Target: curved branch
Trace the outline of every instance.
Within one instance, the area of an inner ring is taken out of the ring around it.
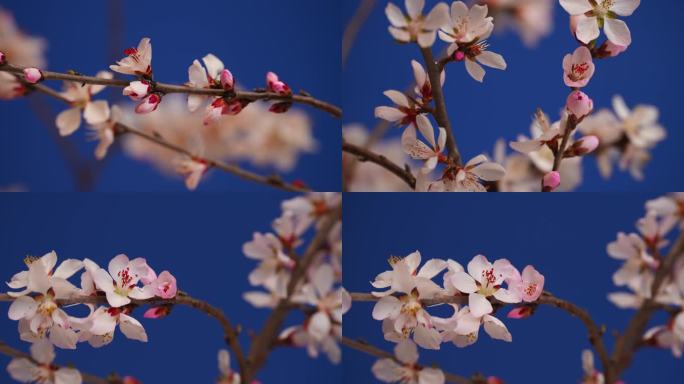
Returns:
[[[404,363],[400,361],[392,354],[365,342],[354,340],[343,336],[340,343],[348,347],[365,353],[380,358],[387,358],[393,360],[399,364],[403,365]],[[468,379],[468,378],[442,371],[445,376],[446,382],[460,384],[471,384],[480,383],[477,381]],[[425,367],[424,365],[416,364],[414,366],[421,368]]]
[[[31,355],[11,347],[7,344],[0,340],[0,353],[13,358],[24,358],[29,360],[37,365],[41,365],[41,363],[37,362]],[[122,380],[115,378],[109,378],[105,379],[94,375],[82,372],[79,370],[84,383],[99,384],[121,384],[124,382]],[[63,367],[63,366],[52,364],[55,368],[59,368]]]
[[[341,61],[343,66],[345,65],[350,51],[352,47],[360,29],[373,10],[376,0],[362,0],[354,14],[343,32],[341,52],[342,51]]]
[[[203,163],[210,167],[216,168],[239,177],[246,180],[293,192],[306,192],[310,190],[305,187],[285,182],[279,175],[268,176],[264,176],[245,170],[237,165],[225,163],[221,161],[202,157],[194,154],[188,150],[165,140],[161,137],[146,133],[121,123],[118,121],[115,127],[117,134],[131,134],[137,136],[173,151],[186,156]],[[29,87],[67,103],[71,102],[58,92],[48,87],[41,84],[29,85]]]
[[[153,82],[153,86],[154,90],[164,93],[175,93],[194,94],[229,98],[252,101],[261,100],[267,101],[271,100],[284,101],[291,101],[296,103],[308,105],[326,112],[337,118],[342,117],[342,111],[339,107],[317,99],[311,96],[298,94],[290,95],[284,95],[263,91],[235,91],[234,94],[221,89],[195,88],[183,85],[177,85],[157,82]],[[131,81],[119,79],[107,79],[76,74],[63,73],[41,70],[44,80],[59,80],[72,81],[82,83],[103,85],[113,87],[127,87]],[[0,71],[18,74],[23,73],[23,67],[7,64],[0,67]]]
[[[370,161],[388,170],[400,178],[405,182],[414,190],[416,186],[416,179],[408,169],[402,168],[384,156],[373,152],[371,150],[345,142],[343,142],[343,151],[350,153],[359,157],[359,161]]]
[[[193,308],[209,315],[217,320],[223,329],[226,343],[231,347],[241,368],[246,365],[244,354],[238,340],[238,333],[222,310],[204,301],[191,297],[186,292],[179,291],[175,297],[170,299],[154,298],[142,300],[137,300],[131,299],[131,304],[139,306],[148,305],[148,306],[169,305],[181,305]],[[55,300],[59,306],[65,306],[77,304],[107,304],[107,297],[100,295],[95,296],[77,296],[66,299]],[[15,298],[0,292],[0,302],[13,302]]]

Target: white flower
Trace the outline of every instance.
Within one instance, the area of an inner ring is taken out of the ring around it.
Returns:
[[[52,287],[57,298],[65,298],[77,291],[77,288],[67,280],[77,272],[83,268],[83,263],[75,259],[70,259],[64,260],[55,270],[54,268],[57,262],[57,255],[54,250],[38,258],[28,256],[25,260],[28,270],[15,274],[7,285],[12,289],[24,289],[18,292],[8,292],[8,295],[15,297],[26,295],[32,292],[44,294]]]
[[[260,261],[259,266],[250,273],[249,277],[250,284],[254,286],[261,285],[276,287],[285,287],[289,279],[290,273],[296,262],[288,256],[283,250],[283,246],[278,237],[271,233],[262,234],[256,231],[253,235],[253,240],[243,245],[243,253],[249,258]]]
[[[531,127],[532,139],[529,139],[523,135],[519,135],[518,141],[510,142],[510,147],[516,151],[527,154],[538,151],[548,144],[556,143],[557,139],[562,136],[562,129],[564,129],[567,119],[567,114],[563,113],[563,120],[559,123],[549,125],[548,118],[543,112],[539,111],[536,114]]]
[[[334,192],[315,192],[283,201],[281,207],[284,212],[289,211],[298,216],[317,218],[327,213],[332,209],[340,204],[341,200],[341,194]]]
[[[655,106],[639,105],[632,110],[629,109],[621,96],[617,95],[613,97],[613,107],[615,112],[622,122],[623,129],[632,144],[640,148],[645,148],[650,149],[666,137],[666,132],[664,128],[658,124],[659,111]]]
[[[577,16],[583,16],[577,25],[575,32],[578,39],[583,43],[587,44],[599,37],[600,32],[598,27],[603,26],[606,35],[610,41],[617,45],[624,46],[629,46],[631,43],[631,33],[625,22],[614,17],[617,16],[630,16],[640,4],[641,0],[560,0],[560,4],[570,15]]]
[[[226,86],[232,88],[233,84],[232,75],[229,71],[224,69],[224,63],[213,54],[208,54],[202,58],[205,66],[203,68],[198,60],[194,60],[192,65],[188,69],[189,81],[187,85],[194,88],[221,88],[222,77],[230,76],[231,81]],[[212,96],[193,94],[188,94],[188,109],[192,112],[198,109],[203,102]]]
[[[457,44],[468,44],[488,38],[490,36],[494,26],[492,17],[487,17],[488,9],[487,5],[475,5],[469,10],[466,4],[461,1],[456,1],[451,4],[450,22],[447,25],[443,26],[439,32],[440,39],[448,43]]]
[[[131,309],[125,308],[110,308],[101,306],[82,321],[73,325],[80,330],[79,337],[79,342],[88,341],[91,346],[98,348],[111,343],[114,337],[116,326],[118,325],[121,332],[129,339],[143,342],[147,342],[148,338],[145,330],[140,322],[129,315]]]
[[[645,243],[639,235],[633,233],[627,234],[620,232],[617,236],[617,240],[607,245],[607,253],[613,258],[620,260],[624,260],[624,264],[621,267],[613,276],[613,283],[618,286],[627,285],[634,282],[635,279],[641,279],[641,274],[645,268],[654,269],[658,267],[659,263],[648,251]]]
[[[130,303],[132,299],[142,300],[150,298],[154,296],[154,287],[149,284],[141,288],[137,285],[140,280],[148,275],[149,269],[144,258],[138,258],[131,260],[124,254],[120,254],[113,258],[109,263],[108,268],[109,272],[101,268],[95,263],[88,259],[84,260],[86,270],[90,273],[97,288],[105,293],[110,306],[116,308],[124,306]]]
[[[110,65],[110,69],[113,71],[124,74],[148,76],[152,73],[151,63],[152,55],[152,47],[149,38],[142,38],[139,43],[137,48],[129,48],[123,51],[128,56],[121,60],[115,65]]]
[[[386,90],[383,94],[393,101],[396,107],[382,106],[375,107],[374,113],[375,117],[401,125],[407,125],[414,124],[417,116],[421,111],[421,107],[401,92],[394,90]]]
[[[323,264],[314,270],[310,277],[311,282],[302,289],[302,296],[295,301],[302,302],[316,307],[316,312],[310,316],[305,327],[306,332],[313,338],[319,342],[330,335],[333,324],[342,324],[342,292],[341,288],[333,290],[335,279],[333,268],[328,264]]]
[[[426,15],[421,15],[425,4],[425,0],[405,0],[405,6],[407,10],[407,15],[404,15],[400,8],[390,2],[385,9],[386,15],[392,25],[388,28],[390,33],[398,42],[417,42],[422,48],[427,48],[432,46],[436,38],[436,31],[448,22],[448,6],[444,3],[439,3]]]
[[[94,139],[98,140],[98,144],[94,152],[96,159],[101,160],[106,156],[109,148],[114,143],[116,132],[116,126],[122,118],[123,113],[117,105],[111,106],[111,111],[109,119],[104,122],[92,125],[91,128]]]
[[[55,357],[53,345],[46,341],[40,341],[35,343],[31,347],[31,355],[33,360],[26,358],[16,358],[11,361],[7,369],[11,377],[17,381],[26,383],[33,382],[44,384],[82,384],[82,378],[80,373],[77,369],[63,367],[59,368],[55,367],[52,363]]]
[[[522,300],[521,296],[513,290],[502,288],[503,283],[514,276],[521,276],[508,260],[504,259],[496,260],[492,265],[484,255],[476,255],[467,265],[468,273],[462,272],[455,272],[451,278],[451,282],[455,288],[464,293],[469,293],[469,305],[472,316],[481,317],[492,312],[493,309],[487,297],[492,296],[501,301],[508,303],[517,303]]]
[[[106,87],[103,85],[94,85],[68,81],[64,83],[64,91],[60,94],[70,101],[71,108],[61,112],[56,119],[56,124],[62,137],[70,135],[78,129],[81,123],[81,113],[88,124],[93,125],[105,122],[110,117],[110,110],[107,100],[92,101],[92,96],[102,91]],[[112,79],[112,73],[105,71],[100,71],[95,77],[106,79]]]
[[[444,374],[440,369],[417,366],[418,356],[417,346],[409,340],[405,340],[396,345],[394,350],[396,359],[385,358],[377,361],[372,367],[372,372],[378,380],[388,383],[417,384],[442,384],[446,381]]]
[[[431,279],[445,269],[447,265],[445,261],[438,259],[430,259],[419,269],[421,261],[421,255],[419,251],[415,251],[407,256],[402,258],[395,256],[390,257],[388,261],[393,270],[386,271],[377,275],[374,281],[371,283],[373,287],[378,289],[389,288],[389,290],[380,292],[375,291],[371,293],[377,297],[382,297],[390,295],[396,292],[410,293],[416,287],[422,292],[423,296],[432,296],[441,292],[441,288],[431,280]]]
[[[510,342],[512,341],[512,336],[505,326],[505,324],[495,317],[488,314],[481,316],[474,316],[468,306],[465,306],[459,310],[458,305],[450,304],[454,310],[452,317],[444,319],[433,317],[433,320],[437,328],[442,331],[441,336],[443,342],[451,341],[456,347],[463,348],[473,344],[478,340],[480,325],[484,326],[485,332],[494,339]]]
[[[678,221],[684,225],[684,221],[681,220],[684,218],[684,193],[680,192],[675,192],[647,202],[646,205],[647,209],[654,212],[664,218],[664,220],[674,221]]]
[[[446,192],[487,192],[486,188],[482,185],[481,181],[496,181],[505,176],[505,170],[501,165],[489,161],[485,155],[478,155],[472,159],[464,166],[448,170],[441,181],[429,183],[425,186],[427,191]]]
[[[290,341],[293,345],[306,348],[308,355],[312,358],[317,358],[321,352],[325,353],[332,363],[337,364],[341,361],[341,350],[336,340],[342,337],[342,327],[339,325],[333,325],[331,328],[331,334],[327,335],[320,340],[312,336],[311,333],[306,331],[303,326],[295,326],[286,328],[279,336],[279,340],[285,340]]]
[[[34,297],[28,296],[22,296],[15,299],[11,305],[8,312],[8,317],[12,320],[18,320],[20,323],[20,335],[25,339],[33,341],[46,338],[49,333],[49,339],[51,343],[61,348],[68,349],[75,349],[76,345],[77,337],[76,333],[71,329],[71,318],[61,309],[57,303],[53,290],[51,289],[44,294],[38,295]]]
[[[427,139],[429,146],[416,138],[416,129],[411,125],[407,127],[402,135],[401,141],[404,152],[414,159],[426,160],[421,170],[424,173],[428,173],[434,170],[440,160],[446,159],[442,153],[445,146],[446,140],[446,129],[439,127],[439,134],[438,141],[435,143],[434,129],[429,120],[423,115],[416,116],[416,125],[425,139]]]

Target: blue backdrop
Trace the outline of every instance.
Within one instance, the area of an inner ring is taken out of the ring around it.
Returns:
[[[7,282],[14,273],[24,269],[23,259],[26,254],[39,255],[54,249],[60,258],[89,258],[104,266],[118,253],[125,253],[130,257],[145,257],[158,272],[166,269],[176,276],[179,288],[222,309],[235,324],[240,323],[244,330],[241,339],[243,346],[248,346],[248,331],[260,329],[270,311],[253,308],[242,299],[243,292],[251,289],[246,277],[257,264],[242,254],[242,243],[251,240],[253,231],[270,231],[270,222],[280,214],[280,201],[291,196],[284,194],[241,194],[239,198],[208,194],[186,196],[151,194],[146,195],[76,194],[65,195],[7,194],[0,201],[0,212],[4,212],[0,227],[0,279]],[[112,345],[93,350],[87,343],[79,345],[76,351],[57,350],[57,362],[61,364],[72,362],[83,371],[104,376],[113,371],[136,376],[146,383],[211,383],[218,377],[217,351],[225,346],[222,331],[217,322],[203,313],[184,307],[176,307],[168,318],[157,320],[142,319],[142,311],[133,313],[146,329],[150,342],[144,343],[126,339],[118,330]],[[332,365],[324,356],[312,361],[303,349],[279,348],[273,352],[259,378],[264,383],[283,383],[283,372],[287,372],[288,382],[341,382],[341,366]],[[16,323],[7,318],[8,303],[1,303],[0,339],[27,352],[29,344],[19,340]],[[10,359],[0,354],[0,382],[11,382],[5,369]],[[294,313],[288,323],[300,320]]]
[[[495,141],[503,136],[509,142],[521,134],[528,135],[532,116],[538,106],[556,120],[569,92],[562,81],[562,58],[578,46],[569,31],[568,15],[555,0],[553,33],[533,49],[526,48],[516,33],[495,34],[488,40],[493,51],[502,54],[508,63],[507,71],[488,69],[483,85],[470,78],[461,63],[447,65],[445,93],[448,110],[460,149],[466,160],[485,151],[491,154]],[[661,124],[668,130],[668,138],[653,151],[653,162],[645,169],[645,182],[636,182],[627,173],[617,172],[609,182],[600,178],[594,159],[587,159],[584,168],[585,180],[580,191],[642,191],[679,190],[684,188],[684,178],[676,176],[684,161],[684,153],[680,149],[684,136],[680,128],[684,120],[680,111],[680,91],[684,75],[678,66],[683,54],[676,48],[679,44],[679,16],[684,10],[684,1],[662,1],[644,1],[631,17],[624,18],[632,33],[633,43],[627,52],[613,59],[598,61],[596,73],[585,91],[593,98],[596,108],[611,107],[611,96],[621,93],[630,107],[643,103],[657,106],[661,113]],[[343,75],[342,95],[346,123],[359,122],[371,128],[377,123],[373,113],[374,107],[391,103],[381,92],[388,89],[404,90],[413,80],[410,59],[423,60],[417,45],[404,46],[395,43],[387,30],[389,23],[384,13],[386,1],[380,0],[361,29],[348,59]],[[351,18],[360,0],[342,1],[344,20]],[[439,41],[434,52],[439,52],[445,44]],[[426,8],[434,6],[438,1],[428,0]],[[399,137],[401,129],[394,129],[391,133]],[[403,1],[394,0],[394,4],[404,7]]]
[[[141,37],[148,36],[152,39],[154,50],[153,63],[156,80],[178,84],[187,82],[187,68],[193,60],[211,52],[220,57],[245,87],[263,87],[266,71],[275,71],[296,90],[303,89],[321,99],[339,105],[339,76],[341,23],[339,17],[339,2],[331,0],[300,0],[287,2],[264,0],[240,1],[120,1],[123,13],[123,28],[113,56],[108,39],[118,33],[109,27],[109,5],[117,0],[89,2],[81,1],[41,2],[38,10],[36,4],[19,0],[7,0],[1,5],[13,13],[19,26],[29,34],[44,37],[49,43],[47,57],[49,70],[62,71],[72,69],[88,74],[94,74],[120,58],[124,48],[137,45]],[[0,186],[19,183],[34,191],[68,191],[74,189],[72,177],[48,130],[56,130],[55,125],[45,126],[30,108],[27,100],[0,102],[0,115],[3,121],[0,131]],[[318,190],[340,190],[340,121],[323,112],[303,107],[313,120],[313,133],[320,145],[317,152],[301,156],[295,170],[283,176],[288,180],[302,179]],[[162,175],[152,166],[117,153],[107,160],[95,183],[95,189],[105,191],[185,190],[182,182]],[[215,174],[199,186],[203,190],[262,190],[266,187],[243,181],[232,176]],[[93,161],[94,143],[86,140],[83,128],[75,136],[67,138],[87,160]],[[65,105],[49,100],[55,112],[61,111]],[[273,171],[268,168],[247,168],[266,175]],[[118,96],[120,89],[103,92],[106,97]]]
[[[634,311],[619,309],[607,301],[606,294],[617,290],[610,278],[621,263],[606,256],[606,245],[615,239],[618,231],[633,232],[635,221],[644,214],[643,203],[659,195],[637,194],[590,194],[487,196],[466,195],[454,200],[450,196],[346,194],[344,208],[345,232],[344,285],[349,291],[370,292],[370,283],[378,273],[389,269],[387,260],[390,255],[404,256],[419,249],[425,261],[431,258],[451,258],[465,265],[479,252],[490,259],[507,258],[521,270],[528,264],[534,265],[546,278],[545,289],[588,310],[596,321],[607,326],[606,340],[612,350],[611,331],[624,329]],[[466,376],[478,372],[501,377],[507,383],[578,383],[581,377],[580,353],[589,346],[586,330],[580,321],[559,310],[543,306],[531,317],[524,320],[505,319],[506,310],[496,315],[504,321],[513,337],[512,343],[493,340],[482,331],[476,344],[463,350],[444,343],[440,351],[420,350],[421,362],[428,365],[436,363],[448,371]],[[637,353],[633,366],[623,376],[627,383],[668,383],[684,374],[684,365],[667,350],[643,349]],[[395,345],[382,339],[381,322],[371,319],[372,303],[355,303],[344,318],[345,337],[364,339],[389,351]],[[345,383],[372,382],[371,368],[375,358],[354,350],[344,349],[345,370]],[[438,312],[438,316],[447,316],[446,312]]]

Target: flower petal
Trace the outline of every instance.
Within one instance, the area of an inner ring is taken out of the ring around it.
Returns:
[[[58,129],[61,136],[66,136],[70,135],[78,129],[81,123],[81,110],[78,108],[71,108],[66,110],[59,113],[56,119],[56,125]]]
[[[631,45],[631,33],[627,25],[624,21],[610,18],[606,18],[604,25],[604,30],[608,39],[616,45],[627,46]]]

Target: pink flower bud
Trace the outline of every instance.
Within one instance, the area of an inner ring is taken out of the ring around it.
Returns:
[[[499,378],[494,376],[491,376],[487,378],[487,384],[504,384],[503,380]]]
[[[206,107],[203,123],[205,126],[210,124],[218,120],[223,115],[236,115],[242,110],[244,106],[243,102],[237,99],[231,100],[230,102],[226,102],[222,97],[217,98],[210,104]]]
[[[234,89],[234,78],[232,74],[229,70],[225,69],[221,72],[220,77],[221,84],[223,88],[223,89],[229,91]]]
[[[270,112],[277,113],[284,113],[288,111],[292,105],[292,103],[288,101],[284,102],[282,102],[273,104],[269,109]]]
[[[526,306],[520,306],[522,307],[517,307],[512,309],[507,315],[508,318],[515,319],[523,319],[528,317],[532,315],[533,312],[532,307]]]
[[[0,65],[2,65],[6,64],[6,55],[2,52],[0,52]]]
[[[613,43],[612,41],[608,40],[605,47],[605,51],[609,53],[611,57],[614,57],[627,50],[627,46],[618,45]]]
[[[42,74],[40,70],[36,68],[25,68],[23,71],[25,79],[28,83],[35,84],[39,82],[42,78]]]
[[[156,93],[152,93],[143,99],[141,103],[136,106],[135,111],[136,113],[143,114],[149,113],[155,111],[161,102],[162,98],[161,94]]]
[[[153,319],[157,319],[165,317],[170,313],[170,306],[161,306],[159,307],[153,307],[149,309],[145,312],[143,316],[144,318]]]
[[[576,149],[578,155],[584,155],[592,152],[598,147],[600,142],[598,137],[593,135],[589,135],[582,138],[577,142],[575,143]]]
[[[123,89],[123,95],[128,96],[133,100],[141,100],[147,96],[151,88],[149,82],[145,81],[133,81],[128,86]]]
[[[570,112],[573,115],[578,119],[580,119],[589,114],[593,109],[593,102],[588,95],[580,91],[576,90],[571,93],[568,97],[566,107]]]
[[[459,61],[463,61],[465,58],[465,53],[462,51],[458,51],[454,52],[454,60]]]
[[[268,72],[266,77],[268,90],[275,93],[286,95],[290,95],[291,91],[288,85],[283,82],[279,80],[278,76],[272,72]]]
[[[127,376],[123,378],[123,384],[141,384],[141,382],[137,379],[131,376]]]
[[[555,171],[552,171],[548,173],[543,177],[543,190],[545,191],[549,191],[549,192],[554,190],[560,185],[561,179],[559,172]]]
[[[176,279],[172,274],[167,271],[162,271],[159,275],[156,281],[153,283],[155,287],[155,294],[160,297],[166,299],[174,298],[177,292]]]

